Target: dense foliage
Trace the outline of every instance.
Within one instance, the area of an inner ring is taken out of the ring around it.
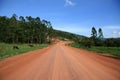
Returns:
[[[5,16],[0,16],[0,42],[11,43],[41,43],[39,44],[43,43],[50,42],[50,41],[52,38],[54,34],[54,31],[50,22],[51,21],[43,20],[41,22],[40,17],[32,18],[34,17],[28,16],[24,17],[22,16],[18,17],[16,14],[13,14],[11,18],[9,18]]]

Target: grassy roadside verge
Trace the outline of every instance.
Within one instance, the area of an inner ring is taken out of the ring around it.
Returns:
[[[68,45],[70,46],[83,49],[91,51],[93,51],[104,54],[109,54],[120,57],[120,47],[99,47],[93,46],[90,48],[85,47],[81,46],[80,45],[75,43],[72,43]]]
[[[0,59],[1,59],[15,55],[24,53],[30,51],[43,48],[48,46],[50,44],[32,44],[35,46],[31,47],[27,44],[12,44],[0,43]],[[18,49],[13,49],[13,45],[14,47],[16,45],[20,48]]]

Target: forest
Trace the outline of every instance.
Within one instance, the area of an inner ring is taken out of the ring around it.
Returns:
[[[53,29],[51,22],[43,19],[44,20],[39,19],[41,18],[39,17],[34,18],[30,16],[22,17],[24,16],[19,16],[19,17],[15,14],[13,14],[12,17],[8,18],[7,16],[0,16],[0,42],[11,43],[27,43],[29,44],[36,43],[40,44],[45,43],[50,43],[51,39],[55,37],[63,38],[63,39],[65,38],[75,41],[84,37],[85,36],[75,34],[73,33],[57,30]]]
[[[84,36],[68,32],[58,30],[54,29],[53,28],[51,22],[43,19],[42,21],[39,17],[34,18],[30,16],[22,17],[24,16],[19,16],[19,17],[15,14],[13,14],[10,18],[6,16],[0,16],[0,41],[1,45],[8,45],[9,43],[11,44],[13,48],[17,48],[19,44],[27,44],[32,47],[34,43],[35,44],[50,44],[53,38],[58,38],[62,40],[68,39],[69,40],[75,42],[70,44],[71,46],[80,48],[89,49],[91,50],[94,49],[101,52],[102,51],[107,51],[108,54],[110,52],[115,53],[115,50],[118,56],[120,44],[120,38],[104,38],[104,34],[101,27],[100,29],[99,27],[98,32],[95,27],[92,27],[91,32],[91,36],[89,37]],[[3,51],[6,49],[4,48],[0,48],[0,50],[3,54]],[[113,47],[109,49],[108,48],[108,47]],[[112,50],[113,51],[108,51],[108,50]],[[3,44],[6,43],[8,44]],[[114,46],[114,50],[113,48]]]
[[[104,38],[103,31],[102,33],[102,28],[99,28],[98,32],[95,28],[96,27],[92,27],[91,32],[91,37],[87,37],[80,35],[68,32],[57,30],[53,29],[51,22],[43,19],[44,20],[39,19],[41,18],[39,17],[34,18],[30,16],[22,17],[24,16],[19,16],[19,17],[15,14],[13,14],[12,17],[8,18],[7,16],[0,16],[0,42],[11,43],[29,43],[27,44],[36,43],[40,43],[38,44],[46,43],[50,43],[51,39],[55,37],[64,38],[70,39],[71,40],[80,45],[82,45],[90,48],[92,46],[98,46],[115,47],[120,47],[120,39],[118,38]]]
[[[50,43],[50,42],[53,37],[57,37],[66,38],[71,40],[74,41],[74,42],[87,47],[95,46],[99,46],[116,47],[120,47],[120,39],[118,38],[114,39],[116,38],[104,38],[104,36],[101,28],[100,27],[98,31],[94,28],[96,27],[92,27],[91,32],[91,37],[87,37],[80,35],[78,35],[73,33],[57,30],[53,29],[51,22],[43,19],[44,20],[39,19],[41,18],[39,17],[34,18],[30,16],[22,17],[24,16],[19,16],[19,17],[15,14],[13,14],[12,17],[9,18],[5,16],[0,16],[0,42],[11,43],[29,43],[27,44],[36,43],[40,43],[38,44],[46,43]]]
[[[42,44],[43,43],[49,42],[52,37],[53,37],[54,33],[53,31],[54,31],[52,27],[51,22],[46,20],[41,20],[40,17],[38,17],[34,18],[30,16],[22,17],[24,16],[19,16],[19,17],[15,14],[13,14],[11,18],[9,18],[5,16],[0,16],[0,42],[11,43],[36,43]]]

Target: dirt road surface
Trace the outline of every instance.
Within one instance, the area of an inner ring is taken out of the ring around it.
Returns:
[[[100,55],[96,53],[83,50],[74,48],[67,46],[65,46],[65,42],[62,42],[61,40],[61,42],[43,49],[33,51],[23,54],[19,55],[4,59],[5,60],[0,61],[0,80],[120,80],[120,60],[115,59],[103,56]]]

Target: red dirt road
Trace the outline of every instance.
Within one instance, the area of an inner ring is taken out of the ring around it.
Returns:
[[[87,51],[74,48],[67,46],[64,45],[64,42],[60,42],[52,46],[42,49],[29,52],[28,53],[15,56],[0,61],[0,80],[120,80],[120,60],[118,60],[100,55],[92,52]]]

